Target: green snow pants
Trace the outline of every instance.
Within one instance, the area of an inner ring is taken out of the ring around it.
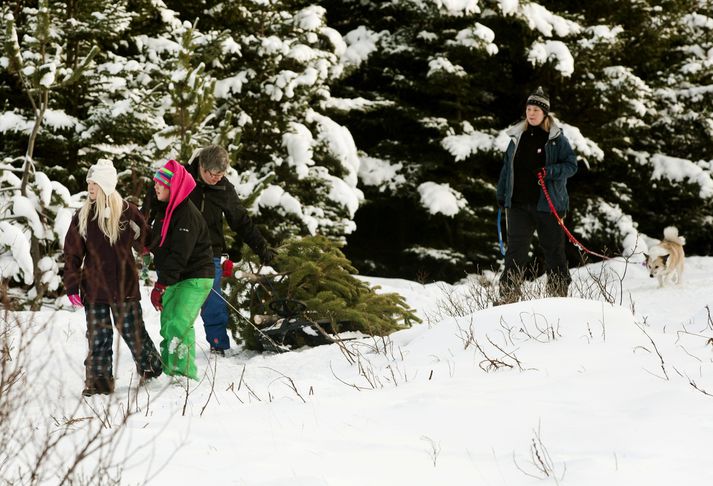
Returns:
[[[209,278],[194,278],[181,281],[166,288],[165,292],[162,298],[163,310],[161,314],[161,328],[160,333],[163,339],[160,345],[164,372],[168,375],[181,375],[198,380],[197,368],[195,362],[195,336],[194,323],[212,287],[213,279]]]

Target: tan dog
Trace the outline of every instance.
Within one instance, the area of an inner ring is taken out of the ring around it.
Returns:
[[[681,284],[685,257],[683,247],[685,244],[685,237],[679,236],[677,227],[669,226],[664,229],[664,239],[658,244],[651,247],[649,255],[645,254],[646,260],[646,265],[650,273],[651,278],[656,277],[659,282],[659,287],[663,287],[667,283]]]

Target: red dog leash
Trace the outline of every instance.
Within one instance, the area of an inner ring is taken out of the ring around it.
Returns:
[[[555,217],[558,223],[571,243],[582,251],[606,260],[610,259],[610,257],[594,252],[588,249],[577,240],[566,227],[562,219],[555,208],[545,184],[544,178],[546,169],[544,168],[537,173],[538,183],[541,187],[548,204],[551,212]]]

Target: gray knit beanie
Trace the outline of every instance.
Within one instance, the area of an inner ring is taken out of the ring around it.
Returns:
[[[526,105],[532,105],[536,106],[540,108],[547,114],[550,110],[550,105],[549,96],[543,91],[542,87],[538,87],[527,99]]]

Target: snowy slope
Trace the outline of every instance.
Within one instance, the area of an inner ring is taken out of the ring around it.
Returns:
[[[713,471],[707,466],[708,446],[712,435],[713,379],[713,326],[707,308],[713,301],[713,258],[689,257],[682,287],[658,289],[643,267],[629,264],[621,285],[621,305],[578,298],[537,300],[482,310],[455,318],[434,312],[445,294],[466,293],[467,284],[452,286],[368,278],[385,290],[400,292],[425,318],[424,323],[384,338],[349,342],[345,348],[333,345],[277,355],[258,355],[244,350],[229,358],[208,357],[200,323],[198,368],[205,377],[187,396],[182,385],[164,376],[136,392],[132,361],[124,344],[118,344],[116,395],[80,401],[85,350],[83,311],[63,311],[21,315],[40,333],[31,345],[31,403],[24,416],[40,424],[53,418],[85,418],[73,424],[75,441],[103,419],[106,430],[116,430],[127,408],[134,412],[117,444],[112,445],[113,463],[121,466],[121,484],[183,484],[197,481],[244,485],[474,485],[537,485],[547,482],[578,485],[628,485],[713,484]],[[143,288],[146,325],[157,344],[160,339],[158,314],[151,307]],[[602,263],[575,271],[575,280],[601,274]],[[604,268],[622,275],[623,264],[613,261]],[[63,442],[61,451],[69,457],[73,446]]]

